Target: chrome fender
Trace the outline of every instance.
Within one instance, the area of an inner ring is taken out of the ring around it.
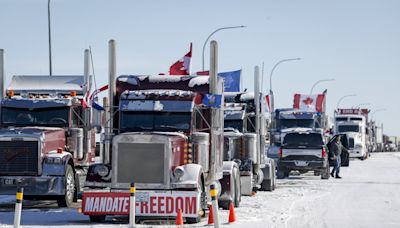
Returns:
[[[173,188],[186,188],[195,189],[199,188],[199,183],[201,183],[202,182],[201,177],[203,172],[201,166],[197,164],[185,164],[187,165],[177,166],[183,168],[184,172],[183,176],[179,178],[174,177],[171,184]],[[174,176],[174,174],[171,175]]]

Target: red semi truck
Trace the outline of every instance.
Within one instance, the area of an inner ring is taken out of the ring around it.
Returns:
[[[91,108],[82,108],[82,100],[90,89],[89,62],[89,51],[85,49],[85,66],[84,75],[76,76],[14,76],[4,96],[3,83],[4,76],[3,63],[3,50],[0,50],[1,98],[0,158],[0,194],[15,194],[18,186],[24,187],[24,199],[36,199],[57,200],[59,206],[70,206],[72,202],[77,200],[78,193],[82,190],[89,165],[94,163],[95,151],[95,131],[91,121]]]
[[[108,131],[105,138],[105,163],[91,166],[87,178],[86,185],[90,188],[82,194],[82,212],[90,217],[91,221],[104,221],[107,215],[129,215],[129,187],[132,182],[136,187],[136,218],[172,218],[176,216],[178,208],[182,210],[183,216],[188,223],[199,222],[209,200],[207,194],[210,184],[216,184],[220,194],[219,203],[226,208],[231,201],[240,200],[240,179],[238,165],[233,161],[223,162],[223,131],[223,81],[217,77],[217,45],[215,41],[211,43],[212,50],[210,76],[173,76],[123,75],[116,78],[115,55],[115,42],[110,40],[110,74],[109,83],[110,95]]]

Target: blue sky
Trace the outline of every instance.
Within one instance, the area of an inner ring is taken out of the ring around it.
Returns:
[[[219,68],[220,72],[243,69],[243,86],[252,90],[254,66],[265,63],[264,90],[269,88],[269,74],[273,65],[281,59],[301,57],[300,61],[282,63],[275,71],[273,77],[273,85],[276,107],[291,107],[294,93],[309,93],[312,85],[320,79],[335,78],[333,82],[320,83],[314,90],[321,92],[328,88],[327,106],[331,115],[340,97],[347,94],[357,94],[357,96],[344,99],[341,106],[350,107],[363,103],[371,103],[367,107],[374,110],[386,107],[387,111],[375,113],[375,120],[384,124],[385,133],[391,135],[400,135],[399,107],[400,63],[400,0],[337,0],[333,1],[309,0],[288,0],[274,1],[270,0],[248,1],[239,0],[219,1],[205,0],[201,1],[189,0],[174,1],[90,0],[51,0],[52,24],[53,74],[81,74],[83,70],[83,50],[91,46],[93,52],[96,77],[99,85],[107,83],[107,43],[109,39],[117,40],[118,74],[155,74],[168,71],[169,66],[187,52],[191,41],[193,44],[192,73],[201,70],[202,61],[201,57],[203,44],[208,35],[217,28],[225,26],[246,25],[247,28],[220,31],[212,37],[219,42]],[[0,0],[0,48],[5,49],[6,59],[6,85],[13,74],[48,74],[47,15],[47,0]],[[206,66],[209,62],[207,45]]]

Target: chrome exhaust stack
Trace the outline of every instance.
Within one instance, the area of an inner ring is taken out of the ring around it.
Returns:
[[[218,137],[217,133],[221,123],[218,117],[218,110],[214,108],[211,108],[211,119],[212,117],[211,124],[211,147],[209,164],[210,164],[209,174],[207,177],[207,183],[210,184],[215,182],[218,163],[217,158],[218,146]],[[218,94],[218,77],[218,43],[214,40],[210,42],[210,60],[209,83],[209,94]]]
[[[116,84],[115,86],[116,78],[116,43],[114,40],[110,40],[109,43],[109,84],[108,107],[108,111],[105,112],[106,116],[106,120],[105,137],[104,141],[105,143],[103,162],[105,164],[110,164],[111,160],[110,154],[111,150],[114,124],[114,116],[113,118],[114,110],[114,104],[116,93]]]

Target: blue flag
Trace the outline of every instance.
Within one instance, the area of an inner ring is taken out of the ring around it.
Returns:
[[[222,103],[222,95],[214,94],[205,94],[205,96],[203,98],[202,103],[206,106],[211,107],[220,108]]]
[[[101,106],[95,102],[93,100],[92,105],[92,107],[97,110],[101,111],[105,111],[105,109]]]
[[[236,70],[238,71],[235,71],[219,73],[218,76],[222,77],[224,80],[224,91],[227,92],[240,92],[240,84],[241,70]]]

